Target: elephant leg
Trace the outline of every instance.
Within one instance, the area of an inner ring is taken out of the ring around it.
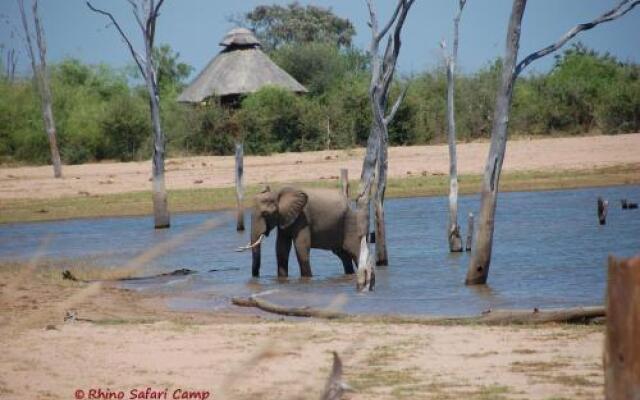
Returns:
[[[288,277],[288,264],[290,251],[292,243],[292,239],[278,231],[278,235],[276,241],[276,252],[278,268],[278,277]]]
[[[354,270],[352,261],[352,257],[345,251],[341,249],[337,250],[332,251],[341,259],[343,266],[345,275],[346,274],[353,274]]]
[[[299,265],[300,269],[301,276],[306,277],[311,277],[312,275],[310,263],[310,247],[311,243],[310,236],[310,229],[302,229],[297,235],[294,240],[294,244]]]

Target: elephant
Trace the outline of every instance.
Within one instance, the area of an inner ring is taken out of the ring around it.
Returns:
[[[255,196],[251,220],[251,243],[242,249],[252,249],[252,275],[257,278],[260,274],[261,256],[261,242],[272,230],[277,227],[276,249],[278,277],[288,277],[289,254],[293,243],[302,277],[311,277],[310,248],[330,250],[341,259],[345,274],[352,274],[360,252],[360,243],[358,213],[349,206],[348,199],[337,190],[325,189],[302,189],[288,186],[274,192],[267,186],[264,190]]]

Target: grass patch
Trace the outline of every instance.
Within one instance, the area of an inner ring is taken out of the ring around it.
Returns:
[[[356,391],[366,393],[377,388],[389,388],[392,390],[398,390],[402,386],[418,384],[420,380],[416,375],[414,369],[397,369],[391,370],[378,367],[372,367],[353,377],[346,380],[350,383]]]
[[[552,361],[548,362],[542,361],[516,361],[511,364],[511,370],[514,372],[522,372],[526,373],[533,372],[543,372],[555,369],[563,368],[569,366],[569,364],[565,362],[559,361]]]
[[[127,216],[150,215],[152,211],[151,191],[144,191],[106,195],[98,195],[44,199],[22,199],[0,200],[0,223],[55,220],[75,218],[91,218],[111,216]],[[586,170],[563,170],[507,172],[501,175],[500,190],[504,192],[511,191],[530,191],[619,185],[640,183],[640,164],[632,164]],[[171,213],[210,211],[234,208],[235,204],[234,187],[222,188],[170,190],[168,194]],[[388,180],[387,197],[437,196],[448,193],[448,175],[411,175],[404,178],[395,178]],[[478,192],[482,175],[460,175],[459,180],[459,194],[470,194]],[[308,182],[299,182],[294,184],[309,187],[337,188],[339,183],[336,179]],[[259,185],[252,185],[245,188],[246,206],[250,204],[252,197],[263,187]],[[351,188],[357,188],[357,181],[351,181]]]

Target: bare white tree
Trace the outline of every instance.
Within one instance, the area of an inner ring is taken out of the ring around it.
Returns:
[[[4,64],[5,69],[4,73],[6,78],[9,82],[13,82],[15,79],[15,74],[16,68],[18,61],[18,55],[13,47],[9,49],[7,49],[6,54],[4,58],[5,66]]]
[[[453,21],[454,30],[453,43],[453,48],[450,55],[446,55],[446,45],[443,40],[441,44],[443,51],[445,51],[445,59],[447,79],[447,104],[448,138],[450,163],[449,176],[450,180],[449,203],[449,218],[448,235],[449,248],[451,252],[461,252],[463,249],[460,228],[457,217],[458,211],[458,189],[457,166],[456,137],[454,96],[455,92],[455,71],[456,67],[459,42],[459,25],[463,9],[467,0],[458,0],[458,10]]]
[[[556,42],[525,57],[521,62],[517,63],[522,18],[526,5],[527,0],[514,0],[508,29],[505,56],[503,60],[501,82],[497,92],[490,148],[485,168],[481,191],[481,202],[477,236],[475,240],[466,278],[466,284],[482,284],[486,283],[490,266],[496,207],[500,175],[505,153],[508,130],[509,113],[514,83],[524,68],[532,62],[559,49],[571,39],[581,32],[592,28],[602,23],[611,21],[624,15],[640,3],[640,0],[623,0],[614,7],[590,22],[580,24],[570,29]]]
[[[87,0],[86,4],[91,10],[107,17],[119,33],[129,50],[145,81],[149,97],[151,119],[154,137],[154,141],[152,161],[153,191],[154,225],[156,229],[170,227],[170,216],[168,210],[164,171],[165,145],[165,140],[161,125],[160,110],[160,101],[158,85],[157,64],[153,52],[156,26],[159,10],[165,0],[127,0],[131,5],[134,17],[142,34],[144,43],[144,57],[137,51],[114,17],[111,13],[95,7]]]
[[[25,36],[26,46],[31,63],[33,74],[40,97],[44,127],[48,138],[50,148],[51,158],[55,178],[62,178],[62,166],[57,141],[57,136],[52,104],[52,98],[46,61],[46,45],[44,32],[38,12],[38,0],[33,0],[32,9],[36,42],[38,53],[38,60],[36,57],[33,45],[33,34],[27,19],[24,4],[24,0],[17,0],[18,4]]]
[[[387,114],[387,107],[389,90],[394,74],[401,44],[400,35],[408,12],[415,0],[399,0],[389,21],[380,30],[376,13],[372,0],[366,0],[369,12],[369,24],[372,35],[369,51],[372,75],[369,91],[372,109],[372,125],[368,140],[366,153],[364,158],[359,191],[356,202],[358,209],[365,213],[368,221],[370,210],[370,199],[375,180],[375,188],[376,254],[376,265],[388,265],[388,260],[383,206],[387,180],[388,152],[388,126],[396,113],[406,93],[405,88]],[[380,43],[387,36],[387,43],[383,53],[380,53]],[[367,222],[367,230],[364,234],[366,237],[369,229]]]

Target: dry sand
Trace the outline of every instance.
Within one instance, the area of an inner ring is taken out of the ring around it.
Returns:
[[[332,351],[337,351],[344,361],[345,381],[355,389],[345,399],[547,399],[551,398],[590,399],[602,398],[603,386],[602,362],[603,330],[601,326],[576,326],[558,325],[531,327],[437,326],[410,324],[331,322],[316,320],[282,320],[260,314],[171,313],[162,308],[162,298],[117,289],[107,285],[91,285],[58,281],[19,274],[0,268],[0,399],[73,399],[77,390],[101,389],[124,393],[124,398],[130,398],[131,389],[168,390],[168,399],[176,389],[210,392],[210,399],[318,399],[330,370]],[[71,309],[90,321],[63,322],[64,311]]]
[[[119,193],[150,190],[150,161],[143,162],[85,164],[63,167],[64,179],[53,179],[51,166],[34,167],[0,168],[0,199],[43,198]],[[505,171],[585,169],[626,164],[640,163],[640,134],[625,135],[513,140],[509,142],[504,167]],[[338,177],[340,168],[347,168],[352,179],[359,177],[363,153],[363,149],[279,154],[267,157],[249,156],[244,160],[246,184],[305,181]],[[166,163],[166,180],[168,189],[182,189],[228,187],[234,184],[234,158],[209,156],[168,159]],[[448,173],[448,149],[446,145],[397,147],[390,148],[389,177],[403,177],[409,174],[444,174]],[[459,173],[464,174],[480,174],[483,170],[488,149],[488,142],[458,144]]]

